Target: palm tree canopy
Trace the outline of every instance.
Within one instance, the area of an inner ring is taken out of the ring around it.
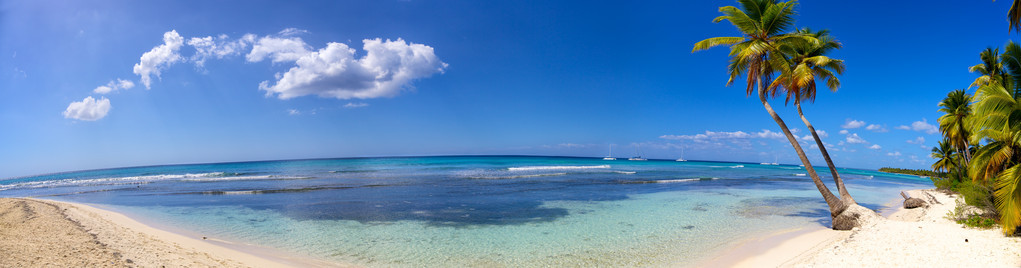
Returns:
[[[931,157],[937,160],[932,166],[932,170],[936,172],[947,172],[956,166],[954,159],[955,155],[954,151],[950,144],[947,140],[943,140],[939,142],[937,147],[933,147],[931,151],[932,152]]]
[[[714,23],[728,21],[740,31],[743,36],[733,37],[719,37],[709,38],[696,43],[693,48],[692,52],[699,51],[722,45],[729,45],[731,49],[729,56],[731,57],[728,67],[729,78],[726,85],[731,86],[735,79],[747,73],[747,86],[746,91],[749,96],[754,92],[755,78],[762,77],[767,81],[771,79],[771,75],[776,71],[784,71],[788,66],[779,49],[783,44],[817,42],[815,38],[799,34],[787,34],[787,30],[793,26],[797,1],[757,0],[738,0],[740,8],[732,6],[725,6],[718,9],[724,14],[714,19]]]
[[[786,104],[793,99],[797,102],[805,100],[814,102],[816,94],[816,80],[824,81],[826,87],[835,92],[840,87],[840,82],[836,75],[842,74],[845,69],[843,60],[835,59],[825,56],[833,50],[841,48],[842,44],[830,35],[828,30],[822,30],[815,32],[808,28],[801,28],[795,34],[816,38],[817,42],[793,42],[783,45],[780,49],[789,61],[790,67],[786,73],[782,73],[770,84],[770,94],[774,97],[782,92],[786,93]]]
[[[976,118],[971,125],[971,131],[975,133],[971,139],[977,141],[984,139],[989,140],[988,144],[980,148],[968,169],[971,177],[975,180],[986,181],[994,181],[994,197],[997,208],[1001,216],[1000,222],[1003,226],[1003,232],[1010,232],[1021,224],[1021,102],[1014,98],[1013,94],[1005,88],[997,84],[990,84],[980,87],[975,97],[974,113]]]
[[[939,111],[945,114],[938,119],[940,131],[949,138],[952,146],[962,151],[967,149],[969,144],[970,134],[969,126],[972,112],[971,105],[972,97],[962,89],[950,91],[944,100],[939,103],[940,108]]]

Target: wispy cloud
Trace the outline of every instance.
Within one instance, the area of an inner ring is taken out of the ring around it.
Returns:
[[[342,107],[347,108],[357,108],[366,107],[370,105],[367,103],[360,103],[362,102],[357,103],[349,102]]]
[[[874,144],[868,147],[869,149],[878,150],[882,148],[881,146],[877,144]]]
[[[757,138],[780,139],[785,138],[784,134],[780,132],[776,132],[764,129],[763,131],[750,133],[739,131],[730,132],[720,131],[705,131],[705,133],[690,135],[662,135],[658,138],[672,140],[692,140],[697,141],[727,139],[746,139]]]
[[[885,126],[876,124],[871,124],[867,126],[866,127],[865,129],[870,131],[877,132],[888,132],[888,130]]]
[[[866,122],[857,120],[847,119],[846,123],[841,126],[843,128],[848,129],[852,129],[859,128],[866,125]]]
[[[867,144],[868,142],[862,138],[856,133],[852,133],[846,137],[846,142],[850,144]]]
[[[132,81],[120,79],[119,78],[115,80],[112,80],[105,85],[100,86],[94,89],[93,92],[99,94],[105,94],[113,92],[122,89],[129,89],[134,87],[136,85]]]
[[[907,130],[912,130],[922,132],[929,134],[934,134],[939,133],[939,128],[934,125],[928,123],[926,119],[923,118],[921,121],[917,121],[913,122],[910,126],[904,125],[896,127],[896,129]]]

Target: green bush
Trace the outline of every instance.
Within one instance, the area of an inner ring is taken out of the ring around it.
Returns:
[[[992,228],[995,223],[994,219],[984,217],[977,215],[972,215],[966,219],[957,221],[959,224],[963,224],[970,227],[981,228]]]
[[[957,190],[964,198],[967,204],[987,210],[994,211],[996,210],[994,200],[992,188],[981,184],[982,183],[975,183],[968,181],[957,184]]]
[[[954,191],[956,192],[960,183],[956,179],[950,178],[930,177],[934,184],[939,190]]]

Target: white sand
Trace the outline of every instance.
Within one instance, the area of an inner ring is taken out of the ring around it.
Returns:
[[[956,196],[948,195],[935,191],[925,190],[934,196],[942,204],[932,204],[929,208],[902,209],[892,214],[887,220],[850,231],[812,230],[786,240],[783,235],[777,235],[758,241],[750,241],[713,260],[711,266],[754,267],[1021,267],[1021,237],[1004,237],[999,228],[989,229],[966,228],[944,217],[954,209]],[[921,197],[923,190],[907,191],[913,197]],[[733,261],[734,256],[747,255],[738,261]],[[755,247],[770,247],[764,251]]]
[[[223,241],[218,243],[198,237],[190,237],[150,227],[121,214],[96,208],[82,204],[33,199],[6,199],[0,200],[0,233],[5,235],[0,247],[0,261],[0,266],[25,267],[84,267],[107,266],[168,267],[343,267],[341,265],[297,257],[266,254],[253,254],[223,246]]]

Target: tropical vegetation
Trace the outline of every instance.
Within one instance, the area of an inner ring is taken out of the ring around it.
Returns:
[[[968,70],[979,75],[970,86],[976,88],[974,96],[967,94],[965,90],[952,90],[939,104],[939,111],[944,114],[939,118],[939,128],[944,138],[932,151],[932,157],[936,160],[932,167],[933,172],[946,172],[948,177],[932,179],[937,187],[962,193],[967,204],[986,209],[991,212],[983,216],[988,220],[968,219],[973,222],[987,222],[995,220],[1006,234],[1016,234],[1021,226],[1021,85],[1021,45],[1008,41],[1003,54],[999,54],[999,49],[988,48],[979,53],[980,64],[973,66]]]
[[[741,36],[717,37],[709,38],[696,43],[692,52],[704,50],[718,46],[730,46],[730,57],[728,87],[742,76],[746,77],[746,95],[756,94],[766,111],[779,127],[796,152],[808,174],[828,205],[834,229],[848,230],[859,225],[858,221],[875,213],[858,205],[847,191],[814,128],[801,111],[801,101],[814,101],[816,80],[824,82],[832,91],[839,87],[839,81],[835,75],[844,72],[843,62],[826,56],[827,52],[840,48],[840,44],[825,31],[813,32],[807,29],[789,32],[794,26],[797,1],[755,0],[738,0],[739,7],[725,6],[718,9],[723,15],[713,19],[715,23],[728,21],[739,30]],[[797,139],[767,100],[784,93],[788,102],[793,100],[800,116],[814,137],[830,168],[840,196],[834,195],[820,178]]]
[[[936,172],[932,170],[920,169],[908,169],[888,167],[882,167],[877,170],[881,172],[891,173],[911,175],[917,176],[936,177],[945,177],[947,173],[940,172]]]

